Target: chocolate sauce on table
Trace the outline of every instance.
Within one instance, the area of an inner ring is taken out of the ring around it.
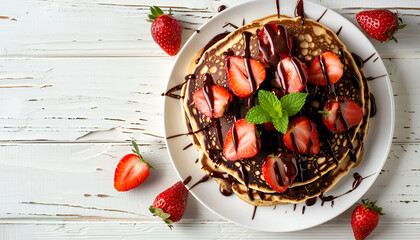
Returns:
[[[295,10],[295,17],[301,17],[301,22],[303,26],[304,24],[305,18],[304,9],[303,0],[298,0]]]
[[[220,5],[217,10],[219,12],[221,12],[227,8],[228,7],[224,5]]]
[[[189,188],[189,190],[193,189],[194,187],[201,183],[205,182],[210,179],[210,176],[208,175],[203,176],[199,181],[198,181]]]
[[[337,37],[339,35],[341,31],[343,26],[341,26],[336,33]]]
[[[199,58],[197,59],[196,59],[195,63],[198,64],[204,52],[205,52],[216,43],[222,39],[229,34],[231,33],[227,31],[222,33],[221,33],[212,38],[204,47],[202,52]]]
[[[321,205],[322,207],[324,204],[324,202],[331,202],[331,207],[335,206],[334,205],[334,199],[336,199],[352,192],[358,187],[363,180],[374,175],[375,174],[371,174],[365,177],[361,177],[361,175],[360,174],[356,172],[353,176],[354,180],[352,184],[352,188],[344,193],[340,195],[336,196],[331,195],[327,196],[323,196],[323,194],[322,194],[318,197],[322,200]]]
[[[259,49],[263,56],[264,61],[270,66],[274,67],[277,66],[281,59],[280,54],[289,55],[290,51],[289,41],[289,36],[286,29],[283,25],[277,24],[278,32],[273,29],[271,25],[267,24],[262,27],[268,39],[269,45],[265,45],[259,40],[258,43]]]
[[[370,93],[370,103],[371,107],[370,116],[368,117],[372,118],[376,115],[377,111],[376,102],[374,97],[372,93]]]
[[[325,9],[325,10],[322,14],[316,21],[317,22],[319,22],[328,10],[329,9]]]
[[[254,208],[252,216],[252,221],[254,218],[256,213],[257,207],[258,206],[254,206]]]

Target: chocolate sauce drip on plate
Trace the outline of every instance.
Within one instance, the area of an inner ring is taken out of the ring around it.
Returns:
[[[306,206],[303,206],[302,209],[302,214],[306,213],[305,212]]]
[[[322,14],[316,21],[317,22],[319,22],[328,10],[329,9],[325,9],[325,10]]]
[[[371,81],[375,79],[387,76],[387,74],[385,74],[375,77],[370,77],[366,78],[367,81]]]
[[[185,148],[184,146],[183,150],[189,149],[188,148],[194,145],[193,144],[193,143],[188,144]]]
[[[296,209],[297,204],[293,204],[293,211],[297,210]]]
[[[258,42],[259,49],[263,56],[264,61],[271,67],[277,66],[281,59],[280,54],[289,55],[290,51],[289,41],[289,36],[286,29],[283,25],[277,24],[277,29],[278,27],[277,33],[270,24],[265,24],[263,28],[265,34],[266,34],[269,45],[266,45],[259,41]]]
[[[371,106],[370,117],[371,118],[375,116],[377,112],[376,102],[374,97],[372,93],[370,93],[370,102]]]
[[[199,161],[198,157],[195,161],[195,163],[198,163],[198,159]]]
[[[339,35],[341,31],[343,26],[341,26],[336,33],[337,37]]]
[[[193,74],[189,74],[185,76],[185,82],[182,83],[175,86],[171,88],[166,92],[161,94],[161,96],[166,96],[171,97],[176,99],[180,99],[183,98],[179,95],[173,93],[173,92],[181,90],[184,85],[190,80],[192,80],[196,78],[197,77]]]
[[[279,1],[281,0],[276,0],[276,4],[277,14],[278,18],[280,18],[280,2]]]
[[[363,180],[369,177],[374,175],[375,174],[371,174],[365,177],[361,177],[361,175],[360,174],[356,172],[353,176],[354,180],[352,184],[352,188],[344,193],[337,196],[330,195],[328,196],[323,196],[323,194],[321,194],[319,198],[322,200],[321,206],[323,206],[324,202],[331,202],[331,205],[333,208],[334,204],[334,199],[336,199],[352,192],[358,187]]]
[[[190,182],[191,178],[191,176],[188,176],[183,182],[184,185],[186,185]]]
[[[245,24],[245,18],[243,18],[242,25],[243,27]]]
[[[221,5],[219,6],[217,11],[220,13],[221,12],[227,8],[227,6],[223,5]]]
[[[373,61],[374,62],[376,62],[379,58],[380,57],[376,57]]]
[[[305,17],[304,10],[304,5],[303,0],[298,0],[295,10],[295,17],[301,17],[301,22],[303,26],[305,19],[304,21]]]
[[[225,189],[221,186],[219,186],[219,190],[221,194],[225,196],[229,196],[233,194],[233,191],[230,190],[230,191],[226,189]]]
[[[254,208],[252,216],[252,221],[254,218],[256,213],[257,207],[258,206],[254,206]]]
[[[374,53],[369,56],[369,57],[364,60],[363,59],[363,63],[365,63],[369,61],[376,53],[375,51]]]
[[[195,131],[191,131],[186,133],[178,134],[167,137],[166,139],[170,139],[181,136],[194,134],[197,133],[202,132],[200,131],[208,130],[209,128],[209,126],[205,126],[207,127],[204,127],[200,129]]]
[[[221,33],[212,38],[204,47],[202,52],[199,58],[197,59],[196,59],[195,63],[198,64],[204,52],[205,52],[211,47],[219,41],[229,34],[231,33],[227,31],[222,33]]]
[[[206,182],[209,178],[210,180],[210,176],[208,175],[203,176],[199,181],[198,181],[189,188],[189,190],[193,189],[194,187],[201,183]]]
[[[224,26],[221,27],[224,28],[228,26],[230,26],[236,29],[240,28],[239,27],[229,22],[226,22]]]

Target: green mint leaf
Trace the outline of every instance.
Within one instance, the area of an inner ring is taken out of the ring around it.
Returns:
[[[271,122],[272,120],[272,118],[269,113],[266,112],[264,108],[260,105],[257,105],[252,108],[248,112],[245,118],[246,121],[255,124],[261,124],[267,122]]]
[[[274,119],[277,115],[282,114],[282,106],[280,101],[275,94],[268,91],[263,90],[259,90],[258,93],[258,99],[262,108],[271,115]]]
[[[286,115],[284,115],[281,117],[273,119],[273,124],[277,131],[282,132],[280,133],[286,134],[288,126],[289,121],[289,117]]]
[[[281,105],[281,106],[288,116],[292,116],[299,112],[304,105],[308,94],[306,93],[289,93],[291,94],[287,94],[280,99]]]

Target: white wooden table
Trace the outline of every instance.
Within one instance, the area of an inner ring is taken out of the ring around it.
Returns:
[[[219,5],[234,6],[240,0],[71,0],[0,0],[0,239],[162,239],[166,237],[174,239],[220,238],[227,239],[353,239],[350,223],[351,209],[329,222],[307,230],[285,234],[260,232],[247,229],[221,219],[191,197],[183,220],[172,231],[146,210],[158,193],[178,180],[168,156],[163,137],[163,98],[160,94],[165,90],[166,82],[175,59],[164,54],[150,36],[150,24],[145,21],[149,4],[159,5],[166,11],[170,6],[184,27],[183,42],[202,24],[215,14]],[[355,14],[363,9],[386,8],[399,11],[408,27],[400,32],[398,44],[372,41],[384,61],[392,81],[396,106],[396,126],[391,152],[382,173],[365,197],[377,200],[387,214],[383,217],[370,239],[420,239],[420,149],[420,0],[350,0],[346,1],[316,0],[356,23]],[[122,194],[113,189],[113,173],[120,157],[129,152],[131,139],[136,139],[144,156],[155,168],[146,182],[138,188]]]

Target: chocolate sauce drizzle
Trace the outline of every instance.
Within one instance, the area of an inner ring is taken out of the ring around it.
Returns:
[[[343,26],[341,26],[336,33],[337,36],[340,34]]]
[[[230,26],[236,29],[240,28],[239,27],[229,22],[226,22],[225,25],[222,26],[222,28],[224,28],[228,26]]]
[[[278,28],[277,32],[273,29],[271,25],[265,24],[263,28],[265,34],[266,34],[269,45],[265,45],[259,40],[258,43],[259,49],[263,56],[264,61],[271,67],[277,66],[281,59],[280,54],[290,55],[289,36],[286,29],[283,25],[277,24],[277,28]]]
[[[277,14],[278,18],[280,18],[280,2],[279,1],[281,0],[276,0],[276,4]]]
[[[195,63],[198,64],[204,53],[205,52],[216,43],[222,39],[229,34],[231,33],[227,31],[224,32],[219,34],[214,37],[207,43],[203,49],[202,54],[201,52],[200,57],[195,60]]]
[[[322,194],[318,197],[322,200],[321,205],[322,207],[324,204],[324,202],[331,202],[331,207],[335,206],[334,205],[334,200],[336,199],[352,192],[358,187],[363,180],[374,175],[375,173],[369,175],[365,177],[361,177],[361,175],[360,174],[356,172],[353,176],[354,180],[352,184],[352,188],[344,193],[337,196],[330,195],[328,196],[323,196],[323,194]]]
[[[331,83],[329,79],[329,77],[327,73],[326,65],[322,55],[321,53],[318,57],[321,68],[323,74],[327,84],[327,88],[328,90],[327,95],[328,99],[331,99],[332,97],[336,99],[336,94],[334,85],[331,85]]]
[[[305,21],[304,7],[303,0],[298,0],[295,10],[295,17],[301,17],[301,22],[303,26]]]
[[[166,92],[161,94],[161,96],[166,96],[171,97],[177,99],[181,99],[181,96],[173,93],[173,92],[181,90],[184,85],[190,80],[195,80],[196,78],[197,77],[193,74],[189,74],[185,76],[185,82],[181,84],[179,84],[173,87]]]
[[[258,206],[254,206],[254,208],[252,216],[252,219],[253,221],[256,213],[257,207]]]
[[[166,139],[170,139],[175,138],[181,136],[195,134],[205,130],[208,130],[209,128],[209,126],[205,126],[207,127],[204,127],[200,129],[195,131],[191,131],[186,133],[176,134],[177,135],[172,135],[166,138]]]
[[[191,143],[189,144],[185,147],[181,150],[185,150],[194,145],[192,144],[194,143]]]
[[[388,75],[386,74],[381,75],[376,77],[370,77],[366,78],[367,81],[371,81],[378,78],[385,77]]]
[[[317,22],[319,22],[323,17],[328,10],[328,8],[326,9],[325,10],[322,14],[316,21]]]
[[[191,176],[188,176],[183,182],[184,185],[186,185],[190,182],[191,178]]]
[[[365,63],[369,61],[376,53],[375,51],[374,53],[369,56],[369,57],[364,60],[363,59],[363,63]]]
[[[199,181],[198,181],[192,185],[189,189],[190,190],[192,189],[199,184],[205,182],[210,179],[210,176],[208,175],[203,176]]]
[[[374,62],[376,62],[379,58],[380,57],[376,57],[373,61]]]
[[[371,104],[370,118],[372,118],[376,115],[377,111],[376,103],[375,98],[371,92],[370,94],[370,106]]]
[[[244,184],[248,189],[248,196],[250,200],[250,201],[254,201],[254,198],[252,193],[252,189],[248,188],[248,183],[249,185],[248,178],[248,173],[243,164],[241,162],[240,165],[239,170],[241,173],[241,175],[244,182]]]

